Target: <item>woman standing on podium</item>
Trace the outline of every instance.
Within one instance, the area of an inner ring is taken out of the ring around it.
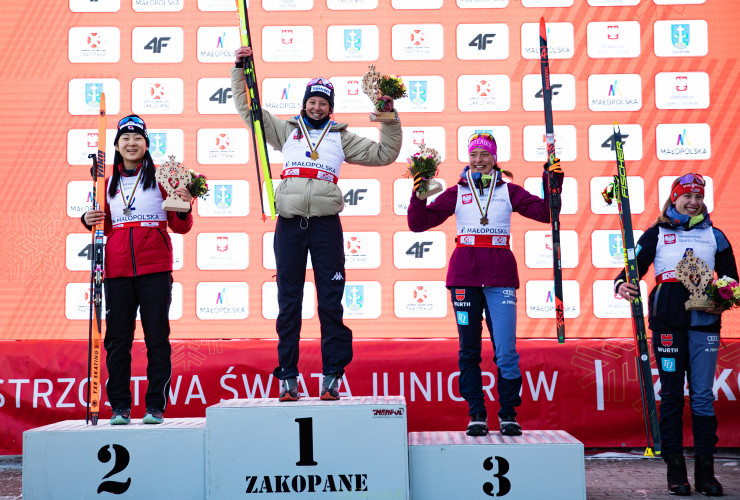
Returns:
[[[700,174],[690,173],[680,177],[673,182],[669,199],[664,204],[661,214],[652,226],[639,237],[637,248],[637,266],[641,278],[653,264],[657,283],[650,293],[648,322],[652,333],[652,342],[661,384],[659,413],[662,456],[667,465],[668,490],[672,495],[691,496],[683,450],[683,438],[684,380],[688,376],[692,425],[695,453],[695,489],[707,495],[718,496],[723,494],[722,486],[714,476],[713,455],[716,451],[718,422],[713,409],[713,385],[718,355],[722,309],[713,307],[703,310],[686,310],[685,304],[690,295],[688,289],[677,280],[675,272],[678,263],[689,248],[721,277],[725,275],[737,280],[738,274],[732,247],[723,232],[712,225],[704,200],[705,181]],[[615,291],[623,299],[632,300],[638,291],[637,286],[626,282],[624,269],[615,280]]]
[[[130,389],[131,371],[131,354],[137,311],[140,312],[147,353],[147,389],[145,397],[146,409],[143,422],[147,424],[163,423],[171,374],[171,349],[169,339],[170,329],[168,315],[171,301],[172,277],[172,244],[166,227],[181,235],[190,231],[193,221],[191,211],[185,213],[162,210],[162,203],[167,195],[155,180],[155,167],[149,149],[149,139],[145,123],[138,115],[129,115],[119,121],[114,144],[116,150],[112,174],[106,181],[107,188],[105,210],[91,210],[82,215],[82,222],[89,229],[102,221],[107,238],[104,257],[104,284],[106,311],[106,330],[104,341],[109,379],[106,385],[106,392],[113,411],[111,425],[124,425],[130,423],[132,398]],[[175,191],[184,201],[192,202],[192,196],[186,187],[182,186]]]
[[[283,153],[284,167],[275,196],[278,218],[275,230],[274,249],[276,261],[279,313],[276,323],[279,365],[273,374],[282,381],[280,401],[294,401],[299,399],[298,368],[302,302],[307,253],[311,253],[318,303],[318,312],[321,329],[321,345],[323,382],[320,397],[324,400],[339,400],[338,388],[345,369],[352,359],[352,332],[343,322],[343,310],[341,302],[345,284],[344,240],[339,215],[345,202],[337,183],[343,162],[367,166],[383,166],[394,162],[399,155],[402,139],[400,120],[382,124],[380,142],[376,143],[346,130],[347,125],[331,121],[335,94],[333,86],[327,79],[313,78],[305,89],[300,115],[282,121],[263,109],[265,137],[268,143]],[[236,50],[237,62],[231,73],[234,102],[244,121],[251,126],[250,108],[246,88],[243,59],[252,55],[251,47],[243,46]]]
[[[429,204],[412,194],[407,216],[409,229],[417,233],[438,226],[454,214],[456,221],[457,245],[451,256],[446,280],[455,313],[459,338],[459,389],[469,408],[470,421],[466,433],[472,436],[482,436],[488,434],[487,415],[482,385],[481,360],[481,341],[483,312],[493,342],[498,375],[496,382],[500,407],[498,412],[501,435],[517,436],[522,434],[515,408],[521,404],[520,391],[522,381],[516,344],[516,292],[519,282],[515,258],[510,248],[511,214],[516,211],[525,217],[544,223],[551,221],[548,202],[531,194],[520,186],[502,181],[502,172],[497,163],[497,146],[494,137],[487,133],[476,133],[469,138],[469,165],[464,168],[456,185],[447,189]],[[544,165],[561,177],[563,173],[558,160],[551,166]],[[548,185],[546,171],[542,180],[546,191]]]

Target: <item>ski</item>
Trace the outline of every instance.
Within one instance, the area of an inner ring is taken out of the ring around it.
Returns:
[[[264,177],[271,219],[275,219],[276,213],[273,187],[262,117],[262,111],[260,103],[258,87],[253,56],[244,59],[244,70],[250,105],[250,113],[252,124],[252,134],[255,159],[257,167],[257,176],[263,221],[266,220],[262,191],[262,182],[260,176],[260,169]],[[239,18],[241,43],[244,46],[250,46],[251,42],[247,9],[247,0],[236,0]]]
[[[92,228],[91,291],[89,331],[88,362],[88,398],[86,421],[96,425],[98,420],[100,400],[101,327],[102,323],[103,265],[104,237],[104,220]],[[93,187],[92,196],[94,209],[104,209],[106,197],[105,190],[106,132],[107,121],[106,117],[105,94],[101,92],[98,125],[98,147],[97,156],[93,156]]]
[[[616,198],[619,211],[625,269],[625,277],[628,283],[634,284],[637,288],[637,294],[630,302],[633,330],[637,351],[637,365],[640,382],[641,395],[647,440],[646,456],[661,455],[659,423],[648,346],[641,295],[639,286],[640,282],[636,259],[635,241],[633,233],[622,138],[618,123],[614,121],[613,128],[613,141],[616,152],[617,168],[617,174],[614,178],[614,184],[607,187],[603,194],[605,201],[609,204]]]
[[[565,343],[565,331],[562,274],[560,230],[560,223],[559,219],[561,204],[560,194],[562,190],[559,179],[553,172],[549,172],[548,177],[549,190],[547,194],[549,202],[552,229],[551,234],[553,254],[554,288],[556,328],[558,343]],[[552,165],[555,160],[555,143],[552,113],[552,90],[550,84],[550,76],[546,26],[543,16],[540,21],[540,43],[542,90],[545,119],[545,131],[547,146],[548,163]]]

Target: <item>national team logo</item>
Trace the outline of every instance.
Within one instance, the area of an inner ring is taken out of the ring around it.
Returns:
[[[492,93],[493,89],[491,82],[485,80],[481,80],[476,83],[476,87],[475,92],[478,97],[487,97]]]
[[[293,42],[293,31],[291,30],[281,30],[281,41],[283,45],[291,45]]]
[[[671,24],[671,40],[674,47],[678,49],[686,49],[690,42],[690,24]]]
[[[150,151],[153,156],[162,156],[166,154],[167,146],[167,133],[149,133],[150,145]]]
[[[359,95],[360,88],[360,84],[358,80],[348,80],[347,83],[347,95],[351,96],[355,96]]]
[[[362,47],[362,30],[352,29],[345,29],[343,38],[344,40],[344,47],[346,51],[350,54],[355,54],[359,53]]]
[[[418,285],[413,289],[412,296],[412,302],[419,304],[423,303],[427,300],[428,296],[428,292],[423,285]]]
[[[661,338],[660,336],[662,346],[665,347],[671,347],[673,343],[673,338],[672,334],[661,334]]]
[[[469,193],[467,194],[463,194],[461,198],[463,204],[468,204],[472,203],[473,196]]]
[[[411,44],[415,46],[421,46],[425,39],[425,35],[423,31],[419,29],[412,30],[410,34],[410,40]]]
[[[619,25],[608,25],[606,31],[608,41],[609,40],[618,40],[619,38]]]
[[[363,308],[365,295],[364,292],[364,285],[349,285],[345,290],[345,304],[348,309],[352,311],[357,311]]]
[[[215,203],[218,209],[225,209],[230,207],[232,202],[232,185],[214,185]]]
[[[157,100],[161,100],[165,95],[165,88],[163,84],[157,82],[150,86],[149,95],[151,99]]]
[[[85,101],[88,106],[93,106],[98,107],[100,103],[100,94],[104,91],[102,83],[94,83],[85,83]]]
[[[427,93],[428,83],[426,80],[422,80],[416,81],[413,80],[409,82],[409,87],[408,91],[411,102],[416,105],[420,105],[425,103],[427,99]]]
[[[97,148],[98,144],[98,136],[97,132],[92,132],[87,134],[87,147],[90,148]]]
[[[608,238],[609,246],[609,251],[612,258],[617,259],[623,256],[623,248],[622,235],[619,233],[610,233]]]
[[[456,314],[457,320],[457,324],[460,325],[469,325],[468,314],[466,311],[458,311]]]
[[[418,146],[419,145],[423,143],[424,143],[424,137],[425,135],[423,130],[415,130],[413,131],[412,132],[412,140],[413,144]]]
[[[228,149],[230,145],[230,140],[229,136],[225,133],[221,133],[216,136],[215,145],[216,149],[222,151]]]
[[[687,91],[688,87],[688,77],[686,76],[678,75],[675,79],[675,85],[676,91],[683,92]]]
[[[88,33],[86,40],[87,45],[90,49],[94,49],[99,48],[102,44],[102,36],[98,33]]]
[[[347,253],[353,254],[357,254],[361,249],[361,242],[357,237],[353,236],[348,238],[345,244],[345,248]]]
[[[219,252],[224,252],[228,251],[229,245],[229,241],[228,236],[217,236],[216,239],[216,250]]]
[[[669,244],[675,244],[677,240],[676,239],[676,234],[667,234],[665,235],[664,236],[664,244],[668,245]]]
[[[465,298],[465,290],[464,288],[462,289],[455,289],[455,297],[457,301],[463,301]]]

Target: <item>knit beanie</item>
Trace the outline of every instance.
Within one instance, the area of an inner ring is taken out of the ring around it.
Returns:
[[[145,137],[147,146],[148,147],[150,143],[146,127],[144,120],[137,115],[133,114],[121,119],[118,123],[118,128],[113,145],[116,145],[121,135],[128,133],[137,133]]]
[[[335,93],[333,85],[329,81],[328,79],[322,78],[313,78],[308,84],[306,88],[303,100],[304,108],[307,101],[310,97],[322,97],[328,101],[332,110],[334,107],[334,101]]]

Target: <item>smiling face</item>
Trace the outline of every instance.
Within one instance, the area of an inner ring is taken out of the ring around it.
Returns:
[[[481,148],[477,148],[469,152],[469,164],[471,173],[479,172],[487,175],[491,173],[496,164],[494,157],[489,151]]]
[[[693,217],[702,213],[704,208],[704,193],[692,193],[685,193],[679,196],[674,203],[676,209],[679,213]]]
[[[124,163],[124,168],[129,169],[133,169],[137,167],[144,157],[147,150],[146,138],[142,134],[132,132],[123,134],[118,139],[115,148],[122,156]]]
[[[331,107],[328,100],[317,96],[313,96],[308,98],[305,104],[306,115],[313,120],[322,120],[328,116],[331,112]]]

